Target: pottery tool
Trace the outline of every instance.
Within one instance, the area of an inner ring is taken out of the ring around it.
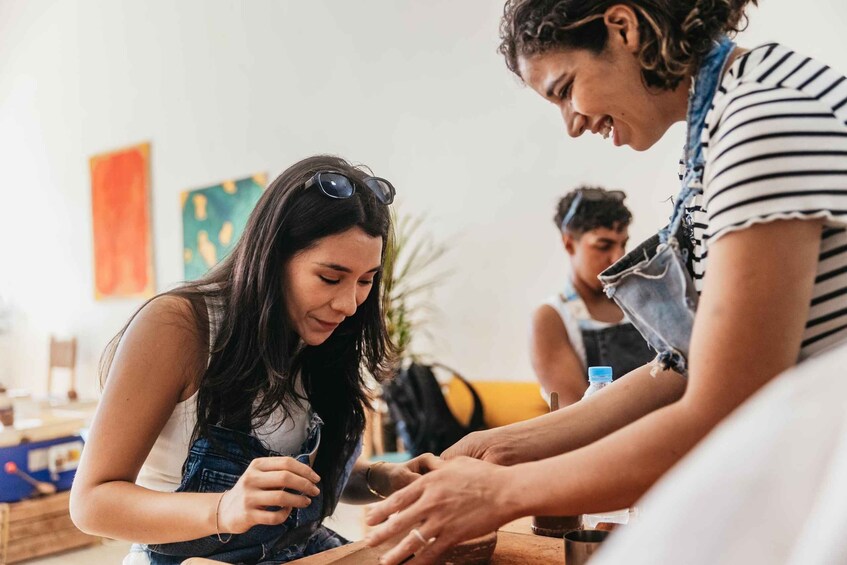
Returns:
[[[51,483],[37,480],[28,474],[19,469],[16,463],[10,461],[5,463],[4,468],[6,473],[12,475],[12,474],[16,475],[35,488],[38,495],[46,495],[55,494],[57,490],[56,486]]]

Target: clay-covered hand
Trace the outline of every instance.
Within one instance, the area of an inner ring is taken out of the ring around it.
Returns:
[[[254,459],[232,489],[224,494],[219,504],[217,522],[221,533],[242,533],[257,525],[279,525],[288,518],[293,508],[305,508],[311,504],[311,497],[317,496],[320,492],[316,484],[321,479],[310,467],[290,457],[265,457]]]
[[[514,518],[515,507],[509,502],[508,487],[511,480],[508,468],[464,457],[448,462],[440,462],[435,457],[425,460],[429,472],[413,483],[384,500],[369,507],[366,514],[366,523],[375,527],[366,538],[367,545],[375,546],[401,534],[405,534],[399,543],[383,555],[379,563],[386,565],[396,565],[415,553],[415,558],[410,564],[422,565],[436,562],[438,556],[455,544],[489,533]]]

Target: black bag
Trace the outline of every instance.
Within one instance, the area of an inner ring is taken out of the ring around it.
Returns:
[[[464,426],[457,420],[448,407],[440,386],[432,370],[436,365],[430,366],[412,363],[392,380],[383,385],[383,398],[387,404],[392,418],[397,422],[398,432],[406,445],[406,449],[414,456],[429,452],[438,455],[470,432],[484,429],[483,407],[480,398],[470,383],[453,371],[454,375],[467,386],[473,398],[473,411],[468,426]]]

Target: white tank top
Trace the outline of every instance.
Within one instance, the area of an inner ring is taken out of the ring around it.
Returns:
[[[197,420],[197,391],[191,397],[177,404],[149,453],[136,479],[136,484],[149,489],[166,492],[174,492],[179,485],[182,477],[182,467],[189,451],[193,430]],[[281,408],[274,412],[265,424],[254,428],[253,434],[270,450],[284,454],[296,452],[305,440],[310,418],[310,408],[305,401],[303,409],[296,408],[286,416],[286,412]],[[214,342],[223,312],[221,304],[208,298],[206,302],[209,319],[210,337],[210,347]],[[303,394],[302,383],[298,375],[295,386],[298,393]]]

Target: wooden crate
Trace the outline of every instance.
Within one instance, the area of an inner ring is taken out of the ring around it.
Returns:
[[[0,505],[0,564],[10,564],[66,550],[100,543],[101,539],[81,532],[73,525],[69,513],[69,491],[36,499]]]

